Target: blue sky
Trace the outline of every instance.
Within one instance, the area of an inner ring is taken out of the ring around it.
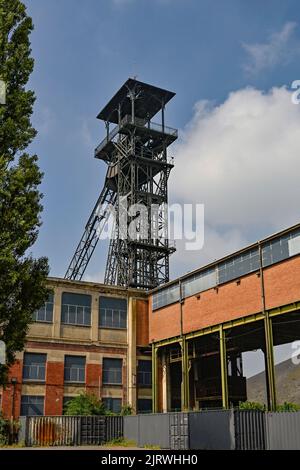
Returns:
[[[250,86],[265,93],[273,87],[290,86],[291,82],[299,77],[300,6],[297,0],[271,0],[246,2],[241,0],[214,1],[208,0],[90,0],[83,2],[72,0],[25,0],[36,29],[31,37],[35,68],[30,84],[37,96],[33,121],[39,133],[31,148],[40,158],[40,164],[45,174],[42,189],[44,196],[43,224],[38,241],[33,250],[35,255],[45,255],[49,257],[52,275],[63,276],[93,205],[102,186],[106,166],[93,158],[93,150],[104,134],[102,123],[96,120],[96,114],[112,95],[129,76],[137,75],[138,79],[170,89],[177,93],[167,112],[168,124],[182,130],[195,116],[195,104],[207,99],[217,111],[228,99],[229,95]],[[222,249],[216,249],[217,254],[237,248],[244,243],[253,241],[278,226],[257,220],[241,232],[235,223],[219,223],[212,239]],[[103,273],[106,256],[106,244],[98,248],[89,269],[89,275],[96,280]],[[172,269],[173,276],[197,266],[182,266],[177,258]],[[184,149],[176,155],[176,160],[187,168]],[[205,255],[205,247],[197,265],[212,257],[211,250]],[[176,200],[176,190],[170,185],[170,197]],[[202,183],[200,166],[197,176],[200,188]],[[174,167],[175,182],[181,177]]]

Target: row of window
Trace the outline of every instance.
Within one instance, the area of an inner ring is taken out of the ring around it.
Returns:
[[[44,415],[44,396],[33,396],[25,395],[21,397],[21,405],[20,416],[35,416]],[[104,404],[106,409],[116,414],[120,413],[122,406],[122,398],[110,398],[103,398],[102,400]],[[74,397],[63,397],[63,410],[65,410],[67,403]],[[151,409],[151,403],[148,404],[149,412]],[[145,407],[145,403],[140,403],[141,407]],[[151,400],[148,401],[152,402]]]
[[[91,305],[92,299],[91,295],[64,292],[62,295],[61,312],[61,323],[82,326],[91,326]],[[106,297],[101,297],[99,303],[99,326],[103,328],[110,328],[127,329],[127,300],[123,299]],[[54,293],[51,292],[47,301],[41,308],[34,313],[33,317],[34,321],[40,322],[53,323]]]
[[[45,354],[31,353],[24,353],[23,372],[23,381],[45,381],[46,377],[46,367],[47,355]],[[66,355],[64,362],[64,381],[72,383],[85,383],[86,375],[86,358],[83,356],[76,356]],[[102,384],[121,385],[122,383],[122,359],[110,358],[103,358]],[[143,360],[138,360],[138,385],[143,386],[151,386],[152,380],[151,365],[151,361]]]
[[[205,269],[182,280],[181,287],[181,296],[184,298],[191,296],[235,279],[260,269],[260,259],[258,246],[244,252],[238,255],[233,256],[224,261],[217,264],[214,267]],[[300,253],[300,230],[299,228],[263,244],[262,249],[262,266],[266,267],[294,256]],[[155,310],[178,301],[180,298],[180,289],[179,282],[167,288],[159,290],[153,294],[153,310]]]

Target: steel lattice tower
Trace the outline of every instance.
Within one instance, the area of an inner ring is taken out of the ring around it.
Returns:
[[[116,212],[115,232],[110,242],[104,283],[124,286],[150,289],[169,281],[169,255],[176,250],[170,245],[168,237],[168,215],[167,211],[168,195],[168,180],[173,164],[167,155],[167,147],[176,140],[178,135],[177,130],[165,125],[165,106],[175,94],[169,91],[129,78],[102,110],[97,117],[105,122],[106,130],[106,137],[95,150],[95,157],[104,161],[108,166],[104,187],[86,226],[82,237],[65,276],[69,279],[81,279],[95,248],[102,230],[109,216],[109,205],[114,205]],[[161,112],[161,124],[156,124],[151,121],[154,116]],[[131,237],[130,227],[134,223],[138,237]],[[120,223],[126,212],[126,223]],[[110,130],[110,124],[116,125]],[[131,212],[133,206],[136,210]]]

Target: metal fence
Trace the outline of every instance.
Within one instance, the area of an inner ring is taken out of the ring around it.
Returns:
[[[266,414],[266,441],[267,449],[272,450],[300,450],[300,412],[274,412]]]
[[[37,416],[33,417],[26,417],[21,420],[21,426],[20,435],[22,440],[29,446],[65,446],[88,445],[100,445],[117,438],[123,437],[123,417],[117,416]]]
[[[192,449],[215,450],[230,450],[235,449],[234,417],[231,410],[208,410],[210,411],[193,412],[189,414],[189,425],[190,447]]]
[[[148,445],[157,446],[163,449],[180,449],[243,450],[300,449],[300,412],[283,412],[271,413],[253,410],[233,410],[212,410],[184,413],[172,413],[154,414],[124,417],[124,438],[135,441],[138,446],[143,447]]]
[[[234,410],[234,421],[235,443],[235,449],[240,450],[266,450],[266,413],[262,411],[256,410]]]
[[[167,413],[131,416],[41,416],[21,418],[21,427],[18,439],[25,441],[28,446],[55,446],[100,445],[118,438],[124,438],[135,442],[139,447],[152,446],[157,446],[163,449],[205,449],[220,450],[224,449],[251,450],[279,450],[283,449],[300,450],[300,412],[280,412],[272,413],[253,410],[235,410],[212,410],[184,413]]]

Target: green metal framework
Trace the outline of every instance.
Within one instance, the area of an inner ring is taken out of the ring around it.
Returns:
[[[265,311],[242,317],[219,324],[214,325],[189,333],[152,343],[153,390],[153,412],[158,412],[157,375],[157,364],[159,349],[163,347],[176,344],[180,345],[182,352],[182,410],[185,411],[189,409],[189,373],[188,342],[190,340],[214,333],[219,333],[221,371],[222,399],[222,405],[225,410],[229,407],[228,382],[226,336],[226,331],[245,325],[254,325],[263,320],[265,344],[261,345],[265,352],[266,362],[266,372],[268,403],[268,409],[273,412],[277,406],[274,359],[273,329],[272,320],[294,312],[300,312],[300,301],[270,309]]]

